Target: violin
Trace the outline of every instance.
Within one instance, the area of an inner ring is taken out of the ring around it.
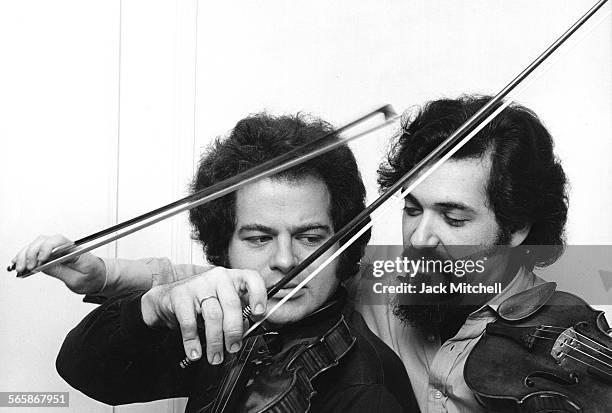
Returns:
[[[487,325],[485,332],[467,359],[464,371],[465,381],[480,403],[491,411],[535,413],[546,412],[570,413],[587,412],[600,413],[609,412],[612,405],[612,338],[608,335],[610,328],[602,311],[596,311],[580,298],[567,292],[554,291],[555,283],[548,283],[510,298],[512,303],[503,302],[498,311],[502,319]],[[538,308],[529,308],[519,311],[520,317],[515,315],[528,294],[546,294],[545,304]]]
[[[228,360],[223,367],[223,377],[212,402],[208,402],[211,395],[210,391],[201,392],[190,398],[186,409],[187,413],[255,412],[259,413],[288,412],[309,412],[311,405],[311,398],[317,394],[313,382],[321,373],[339,364],[341,360],[352,348],[356,340],[340,311],[341,300],[336,300],[329,303],[299,323],[299,327],[286,326],[275,332],[267,331],[261,334],[252,336],[245,340],[242,349]],[[320,317],[333,314],[331,327],[329,321],[319,324]]]

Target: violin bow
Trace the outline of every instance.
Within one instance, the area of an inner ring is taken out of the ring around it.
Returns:
[[[583,15],[534,60],[503,88],[486,104],[456,130],[450,136],[375,200],[352,220],[332,236],[320,247],[299,264],[268,290],[267,294],[269,299],[305,269],[337,243],[341,242],[358,228],[360,228],[347,242],[342,245],[316,269],[290,291],[258,321],[251,326],[244,334],[244,338],[254,333],[256,329],[304,286],[315,277],[328,265],[336,259],[372,226],[376,220],[385,215],[391,208],[383,209],[377,217],[370,219],[370,215],[388,200],[392,195],[401,190],[399,199],[402,199],[437,169],[510,104],[511,100],[503,101],[507,96],[564,43],[600,9],[609,0],[600,0]],[[250,308],[245,311],[250,314]]]
[[[16,274],[20,278],[24,278],[53,266],[70,260],[82,254],[121,238],[185,211],[212,201],[237,190],[255,181],[278,173],[317,157],[349,142],[360,138],[394,123],[399,117],[391,105],[387,104],[376,109],[315,140],[211,186],[198,191],[183,198],[80,239],[74,242],[62,245],[53,250],[51,259],[27,272]],[[339,134],[375,116],[382,114],[384,118],[384,122],[351,136],[340,139]],[[15,264],[7,266],[7,271],[15,270]],[[325,142],[336,135],[339,139],[330,142]]]

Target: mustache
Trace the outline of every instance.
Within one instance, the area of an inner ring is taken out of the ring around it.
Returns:
[[[408,259],[413,265],[410,277],[413,283],[419,283],[430,284],[434,281],[448,283],[456,278],[454,273],[445,269],[444,263],[455,260],[454,258],[442,253],[434,247],[418,248],[410,246],[403,250],[403,258]]]
[[[442,260],[453,259],[450,257],[446,257],[441,254],[435,247],[418,248],[416,247],[410,246],[405,248],[402,254],[403,257],[408,259],[412,261],[423,260]]]
[[[436,247],[416,247],[412,246],[406,247],[401,256],[413,261],[422,260],[454,261],[459,260],[469,260],[473,261],[502,254],[507,252],[511,249],[506,245],[495,245],[484,248],[479,248],[474,245],[452,245],[449,251],[442,252]]]

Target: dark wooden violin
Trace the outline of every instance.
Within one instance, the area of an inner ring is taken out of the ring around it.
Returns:
[[[341,300],[334,300],[300,322],[298,326],[286,326],[277,331],[254,335],[246,339],[241,350],[224,364],[223,377],[214,396],[214,400],[210,402],[211,392],[202,392],[190,398],[186,413],[250,412],[254,413],[293,412],[309,412],[311,405],[311,398],[317,393],[312,382],[323,372],[337,365],[353,346],[356,339],[352,334],[340,311]],[[318,322],[324,317],[323,323]]]
[[[571,413],[586,412],[601,413],[610,411],[612,404],[612,338],[608,335],[610,328],[602,311],[593,310],[583,299],[566,292],[554,291],[555,283],[548,283],[526,292],[515,295],[501,305],[498,310],[501,320],[488,324],[485,332],[467,359],[464,373],[465,381],[481,404],[492,411],[503,412],[541,413],[546,412]],[[539,294],[543,299],[539,300],[543,305],[525,307],[523,303],[531,301],[526,294]]]

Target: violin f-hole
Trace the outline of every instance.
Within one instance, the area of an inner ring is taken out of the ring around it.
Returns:
[[[543,387],[537,382],[541,379],[549,381],[560,385],[569,386],[578,384],[579,380],[578,376],[574,374],[570,374],[565,377],[552,372],[542,371],[537,371],[532,373],[525,377],[524,382],[525,386],[530,387]]]

